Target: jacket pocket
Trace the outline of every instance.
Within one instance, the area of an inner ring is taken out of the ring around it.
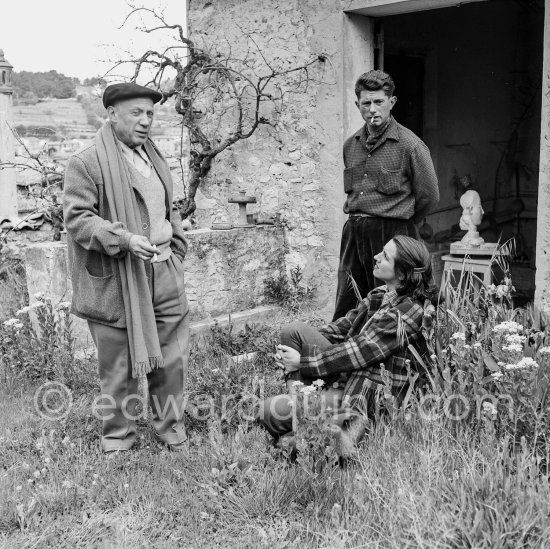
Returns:
[[[94,320],[105,322],[117,322],[121,317],[123,310],[121,294],[117,277],[113,273],[106,276],[93,276],[86,267],[82,273],[75,304],[76,311],[85,317]]]
[[[387,195],[391,195],[395,194],[399,192],[401,188],[401,183],[402,169],[392,170],[381,168],[378,174],[377,178],[376,189],[381,193]]]

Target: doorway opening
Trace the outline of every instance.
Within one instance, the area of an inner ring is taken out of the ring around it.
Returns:
[[[489,0],[461,6],[382,17],[375,21],[383,55],[377,56],[377,64],[392,76],[396,84],[397,103],[393,112],[397,121],[408,127],[423,139],[430,149],[439,179],[441,199],[436,211],[426,218],[426,222],[433,233],[429,240],[433,250],[449,251],[449,243],[462,237],[458,224],[461,213],[459,198],[465,190],[474,189],[480,194],[485,212],[480,231],[486,242],[504,242],[514,237],[516,245],[511,265],[513,282],[517,290],[528,299],[533,297],[534,286],[536,223],[541,123],[541,95],[543,52],[544,0]]]

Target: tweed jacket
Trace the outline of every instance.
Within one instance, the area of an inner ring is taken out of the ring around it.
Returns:
[[[350,311],[343,317],[325,326],[319,330],[333,345],[321,351],[316,345],[306,344],[302,346],[300,365],[300,373],[309,378],[324,377],[340,373],[349,373],[347,384],[354,384],[354,377],[359,384],[363,384],[365,379],[378,384],[384,383],[381,364],[387,372],[391,385],[396,388],[403,387],[407,382],[407,363],[411,357],[408,351],[408,345],[417,341],[421,333],[424,310],[423,305],[408,296],[399,296],[396,291],[388,292],[386,286],[381,286],[369,292],[368,296],[360,302],[357,308]]]
[[[121,222],[113,222],[107,203],[96,147],[93,143],[70,158],[65,172],[63,206],[73,292],[71,313],[84,319],[111,326],[123,328],[126,324],[120,277],[116,262],[128,253],[131,234]],[[177,216],[172,210],[173,187],[169,169],[166,163],[163,172],[158,174],[166,189],[166,217],[172,225],[173,233],[170,246],[174,254],[182,261],[186,253],[187,243]],[[142,235],[149,237],[150,220],[146,205],[138,190],[134,188],[142,223]],[[147,276],[150,276],[151,268],[149,262],[145,262]]]
[[[344,142],[344,187],[347,197],[344,207],[344,213],[362,213],[378,217],[411,220],[417,224],[439,202],[439,190],[437,178],[428,147],[414,133],[391,118],[390,124],[371,150],[367,145],[366,124]]]

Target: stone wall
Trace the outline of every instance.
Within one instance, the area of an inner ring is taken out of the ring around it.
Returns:
[[[537,261],[535,303],[539,309],[550,315],[550,252],[550,218],[548,214],[550,210],[550,0],[545,0],[544,49],[542,99],[541,142],[537,226],[537,236],[536,251]]]
[[[192,321],[208,321],[215,317],[256,309],[266,302],[264,294],[264,280],[279,274],[284,264],[284,244],[283,231],[279,228],[267,226],[265,227],[232,229],[227,231],[197,230],[187,232],[190,245],[184,262],[185,272],[185,283]],[[29,298],[32,304],[35,293],[42,292],[56,303],[71,300],[72,290],[68,267],[66,242],[50,242],[28,244],[23,250]],[[91,345],[86,323],[78,318],[74,318],[77,337],[81,346]]]
[[[322,53],[327,56],[327,61],[316,66],[313,71],[315,78],[310,82],[306,93],[295,93],[290,95],[276,128],[261,126],[251,138],[236,144],[216,158],[207,181],[197,194],[197,218],[202,226],[208,225],[216,215],[227,215],[234,221],[237,217],[237,204],[227,204],[227,196],[241,189],[257,197],[257,205],[249,205],[250,211],[265,214],[279,213],[287,229],[287,247],[285,255],[287,269],[300,264],[307,280],[318,288],[317,297],[321,306],[327,304],[331,306],[335,289],[341,229],[343,223],[342,146],[342,24],[343,16],[340,3],[327,0],[291,0],[282,4],[265,0],[240,1],[234,0],[190,0],[188,21],[190,36],[200,46],[210,49],[221,44],[230,44],[233,57],[244,55],[247,44],[243,34],[252,33],[259,48],[267,59],[285,59],[290,67]]]

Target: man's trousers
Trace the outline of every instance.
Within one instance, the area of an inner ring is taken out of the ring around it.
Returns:
[[[414,224],[411,220],[371,217],[350,216],[343,228],[341,243],[340,260],[338,271],[338,283],[335,310],[333,321],[338,319],[357,306],[358,300],[351,281],[352,276],[362,299],[381,282],[376,283],[373,273],[374,263],[374,256],[381,252],[385,244],[396,235],[403,235],[417,238],[417,232]]]
[[[189,346],[189,322],[188,305],[185,293],[183,266],[179,258],[173,255],[163,262],[153,263],[150,284],[158,335],[165,366],[152,371],[147,376],[153,424],[157,437],[168,445],[179,444],[187,439],[183,420],[185,380],[187,373]],[[99,370],[102,397],[99,408],[103,419],[102,447],[105,452],[130,449],[136,439],[135,414],[136,404],[141,398],[138,392],[138,379],[132,378],[128,340],[126,329],[116,328],[89,321],[88,324],[98,352]]]

